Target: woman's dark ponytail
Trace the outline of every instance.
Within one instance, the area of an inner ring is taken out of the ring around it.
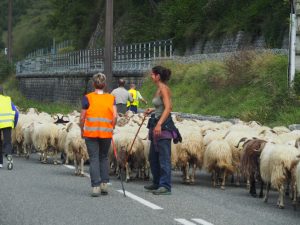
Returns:
[[[160,76],[160,78],[162,82],[166,82],[170,79],[171,75],[171,70],[167,68],[160,66],[156,66],[152,68],[152,72],[155,74],[159,74]]]

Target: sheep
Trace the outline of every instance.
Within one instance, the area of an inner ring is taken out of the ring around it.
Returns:
[[[233,161],[233,164],[236,169],[236,173],[237,177],[236,185],[239,186],[240,184],[240,170],[239,172],[240,165],[240,161],[242,153],[242,143],[246,141],[248,139],[250,139],[257,136],[257,134],[254,129],[250,129],[238,128],[241,130],[230,130],[224,137],[224,138],[228,143],[231,148]],[[233,178],[232,181],[233,183]]]
[[[276,126],[278,127],[273,127],[273,129],[272,129],[275,133],[279,135],[280,134],[292,132],[286,127],[284,126]]]
[[[294,131],[287,133],[283,133],[278,135],[278,137],[281,142],[282,143],[286,143],[290,141],[293,141],[299,138],[300,138],[300,131],[298,130],[294,130]]]
[[[257,197],[255,183],[256,178],[256,174],[261,183],[261,187],[259,197],[263,197],[263,182],[261,181],[259,165],[259,158],[262,151],[266,143],[266,141],[265,140],[257,139],[249,139],[244,143],[243,148],[243,153],[241,159],[241,171],[243,175],[250,179],[250,192],[249,192],[253,197]]]
[[[25,124],[22,129],[24,139],[23,142],[23,148],[26,155],[25,156],[26,159],[29,159],[33,145],[32,136],[34,127],[33,122],[29,124]]]
[[[139,170],[143,169],[147,163],[146,164],[147,159],[144,152],[144,146],[142,140],[142,139],[137,136],[134,142],[133,144],[133,142],[135,135],[128,130],[125,129],[122,131],[114,134],[113,137],[118,156],[117,166],[117,170],[121,170],[119,169],[124,168],[126,169],[126,182],[130,181],[130,177],[131,169],[136,168]]]
[[[20,114],[18,122],[16,128],[15,126],[14,132],[12,138],[12,143],[14,147],[15,145],[17,152],[17,156],[20,156],[22,153],[23,152],[22,149],[24,138],[22,130],[22,127],[25,122],[23,121],[25,120],[23,115],[21,114]]]
[[[55,124],[51,123],[35,123],[33,124],[34,128],[32,129],[34,129],[32,137],[32,141],[34,146],[37,150],[41,152],[42,156],[41,157],[41,162],[43,163],[47,163],[47,157],[49,149],[52,149],[54,153],[54,164],[58,163],[57,157],[57,153],[58,133],[58,128]]]
[[[184,130],[181,130],[182,139],[183,139],[182,143],[179,143],[172,148],[174,148],[172,152],[171,159],[174,168],[175,167],[179,167],[182,169],[184,177],[183,178],[184,183],[193,184],[195,181],[195,173],[197,168],[202,168],[203,160],[204,147],[203,146],[202,135],[201,137],[200,132],[188,132]],[[189,169],[192,168],[192,172],[191,176],[189,173]]]
[[[67,126],[64,124],[57,124],[58,130],[58,135],[59,137],[57,145],[58,152],[62,152],[65,153],[65,146],[67,134],[68,133],[67,130]],[[67,156],[64,163],[67,164],[68,164],[68,158]]]
[[[35,108],[28,108],[26,111],[27,116],[29,114],[38,115],[39,113],[37,109]]]
[[[266,193],[264,198],[264,202],[268,201],[269,190],[271,185],[279,191],[279,195],[278,199],[277,204],[280,209],[284,209],[284,183],[288,180],[291,175],[292,164],[295,159],[297,159],[297,155],[299,155],[299,150],[292,146],[287,145],[267,143],[264,148],[261,154],[260,159],[260,173],[263,181],[267,183],[266,189]]]
[[[203,145],[206,147],[211,141],[219,139],[223,139],[223,138],[228,131],[226,130],[220,130],[216,131],[211,131],[204,136],[203,139]]]
[[[67,160],[69,159],[74,160],[75,171],[75,175],[82,176],[84,176],[84,162],[89,158],[86,145],[84,140],[83,138],[82,140],[80,127],[75,123],[71,123],[67,125],[66,131],[67,133],[65,139],[65,151]],[[80,165],[79,169],[78,165]]]
[[[291,176],[292,194],[292,204],[294,208],[294,210],[296,209],[297,199],[299,193],[300,179],[299,181],[300,176],[299,171],[300,173],[300,154],[299,156],[298,154],[297,159],[293,160],[291,166]]]
[[[233,165],[233,158],[232,151],[230,146],[226,140],[213,140],[207,147],[204,153],[204,167],[208,172],[212,173],[212,176],[213,186],[216,187],[216,182],[218,178],[219,173],[223,175],[222,180],[221,189],[224,190],[225,188],[225,183],[227,174],[231,174],[234,173],[235,169]]]

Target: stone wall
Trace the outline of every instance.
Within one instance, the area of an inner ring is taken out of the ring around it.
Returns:
[[[61,102],[73,104],[80,104],[82,97],[87,93],[93,90],[91,83],[92,74],[80,74],[72,75],[68,74],[62,75],[28,75],[16,76],[19,81],[19,87],[23,95],[27,98],[45,102]],[[139,89],[143,81],[143,75],[138,75],[133,75],[122,76],[118,75],[113,77],[113,81],[112,88],[117,87],[117,79],[122,78],[126,80],[127,88],[131,82],[136,84]]]
[[[218,40],[201,40],[197,41],[194,46],[189,49],[187,49],[184,55],[205,54],[216,53],[233,52],[245,49],[263,49],[267,47],[264,36],[258,36],[254,37],[250,34],[246,33],[240,30],[236,35],[230,35],[223,37]],[[282,41],[281,48],[286,50],[288,47],[289,36],[287,32]],[[176,51],[175,54],[176,56]]]

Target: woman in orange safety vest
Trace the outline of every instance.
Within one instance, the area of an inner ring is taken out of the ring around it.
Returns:
[[[100,73],[93,75],[92,80],[95,91],[84,96],[82,100],[82,108],[80,120],[80,125],[83,137],[84,137],[88,151],[90,164],[90,174],[92,190],[91,196],[97,197],[101,194],[104,195],[108,194],[107,189],[107,184],[109,181],[109,172],[108,153],[110,146],[114,128],[116,123],[117,115],[117,111],[115,101],[115,97],[109,93],[105,93],[104,89],[106,85],[106,75]]]

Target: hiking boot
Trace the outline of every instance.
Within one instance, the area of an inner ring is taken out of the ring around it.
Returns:
[[[154,184],[150,184],[152,185],[148,185],[144,186],[144,190],[145,189],[149,191],[153,191],[158,189],[158,186]]]
[[[96,187],[92,187],[92,191],[91,196],[94,197],[99,197],[100,193],[100,187],[98,186]]]
[[[101,183],[100,186],[101,191],[101,195],[107,195],[108,194],[108,190],[107,183]]]
[[[163,187],[159,187],[158,189],[153,191],[152,193],[155,195],[171,195],[171,190],[170,192],[167,188]]]
[[[12,155],[7,155],[7,168],[8,170],[12,170],[13,168],[13,162]]]

